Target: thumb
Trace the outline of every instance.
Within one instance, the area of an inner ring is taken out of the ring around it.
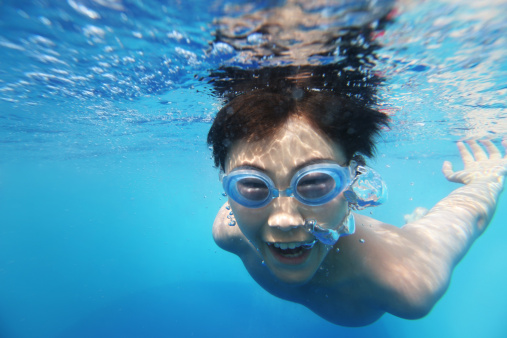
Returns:
[[[453,179],[451,179],[454,173],[452,165],[452,163],[448,161],[444,161],[442,169],[442,171],[444,175],[447,179],[451,181]]]

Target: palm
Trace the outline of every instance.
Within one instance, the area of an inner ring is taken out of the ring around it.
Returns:
[[[457,146],[464,164],[464,170],[453,172],[452,165],[449,161],[445,161],[442,170],[445,176],[449,181],[454,182],[467,184],[479,181],[488,181],[495,180],[503,183],[504,178],[507,173],[507,155],[503,156],[497,147],[489,140],[484,140],[481,147],[477,141],[467,141],[469,148],[462,142],[458,142]],[[507,141],[503,140],[502,145],[507,149]]]

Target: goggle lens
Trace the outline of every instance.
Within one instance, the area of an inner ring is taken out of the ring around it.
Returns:
[[[320,199],[325,196],[334,191],[337,183],[333,177],[326,173],[318,172],[311,172],[301,177],[298,181],[296,187],[297,193],[303,198],[307,200],[311,200]]]
[[[236,184],[236,188],[239,194],[246,199],[255,202],[262,202],[268,197],[269,193],[269,188],[266,183],[262,180],[258,178],[252,177],[248,177],[250,178],[245,178],[238,180]]]

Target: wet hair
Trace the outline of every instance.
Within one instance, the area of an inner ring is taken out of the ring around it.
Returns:
[[[372,7],[365,10],[373,21],[362,21],[360,25],[345,25],[340,14],[327,18],[317,18],[318,23],[329,19],[335,23],[318,35],[297,35],[282,22],[273,25],[271,20],[277,21],[278,15],[266,16],[264,12],[231,19],[224,18],[215,35],[216,43],[225,43],[244,55],[250,62],[242,63],[242,58],[236,58],[211,72],[206,80],[212,85],[214,94],[224,100],[226,104],[218,113],[208,134],[208,143],[212,148],[215,165],[225,171],[225,160],[232,144],[239,140],[253,142],[274,136],[292,117],[302,118],[312,128],[324,134],[343,148],[348,163],[357,153],[370,157],[375,153],[375,139],[383,127],[388,125],[389,116],[377,110],[377,91],[384,81],[380,73],[374,70],[377,57],[375,53],[380,46],[375,37],[383,30],[390,20],[391,6],[382,6],[375,12],[371,12]],[[236,27],[246,28],[251,22],[255,22],[250,33],[237,33]],[[247,40],[252,32],[263,35],[257,44]],[[299,28],[308,29],[307,21],[314,14],[304,14],[304,23]],[[309,2],[299,2],[305,12]],[[281,35],[277,32],[293,32],[288,35]],[[307,36],[302,41],[294,36]],[[296,53],[299,58],[291,59]]]
[[[388,125],[388,116],[349,96],[337,94],[331,91],[318,91],[305,88],[293,87],[289,89],[281,90],[272,88],[256,89],[238,96],[233,99],[219,111],[208,134],[207,140],[212,149],[215,166],[225,171],[225,161],[229,150],[234,141],[243,140],[253,142],[274,136],[291,117],[301,117],[312,127],[328,136],[331,140],[342,147],[348,163],[358,153],[369,157],[373,156],[375,149],[375,138],[384,126]]]

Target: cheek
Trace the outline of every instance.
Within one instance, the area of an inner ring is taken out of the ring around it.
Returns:
[[[245,236],[250,237],[263,227],[263,225],[267,223],[268,212],[264,208],[256,209],[246,208],[238,204],[233,201],[229,200],[229,204],[232,210],[238,226]]]
[[[314,218],[318,223],[323,224],[328,224],[333,226],[343,221],[348,209],[348,203],[341,193],[340,195],[336,197],[336,198],[322,206],[314,207],[303,206],[301,212],[306,220],[307,219]]]

